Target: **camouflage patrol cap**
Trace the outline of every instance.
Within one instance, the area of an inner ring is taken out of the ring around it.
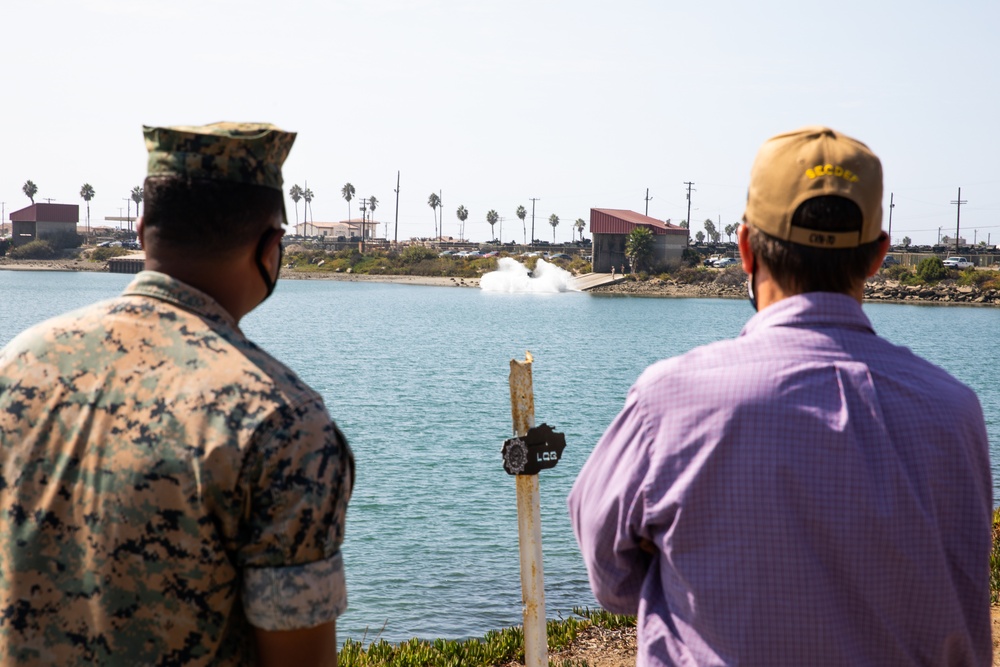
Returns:
[[[169,175],[258,185],[281,191],[283,182],[281,168],[297,135],[265,123],[246,123],[220,122],[202,126],[144,127],[145,141],[149,155],[147,176]]]

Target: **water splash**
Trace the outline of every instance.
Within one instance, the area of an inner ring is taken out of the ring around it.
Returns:
[[[542,259],[538,259],[534,271],[529,272],[526,266],[511,258],[498,259],[498,270],[483,275],[480,281],[480,287],[483,291],[514,293],[554,293],[572,291],[579,291],[572,287],[573,274]]]

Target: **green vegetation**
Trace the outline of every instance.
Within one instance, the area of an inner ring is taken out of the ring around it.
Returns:
[[[947,268],[943,266],[943,261],[937,257],[929,257],[920,261],[916,268],[916,276],[926,283],[931,283],[936,282],[948,277],[949,273]]]
[[[340,653],[339,662],[343,667],[425,667],[494,666],[524,660],[524,640],[522,627],[511,627],[496,631],[490,631],[482,639],[454,640],[422,640],[414,638],[399,644],[392,644],[382,640],[373,642],[366,649],[361,641],[347,640]],[[574,608],[573,615],[567,619],[547,621],[548,648],[550,652],[557,652],[565,649],[574,641],[579,631],[590,626],[613,629],[635,626],[636,617],[612,614],[606,611]],[[562,662],[567,667],[576,663]]]
[[[400,251],[371,250],[362,254],[355,247],[333,252],[306,249],[301,246],[290,246],[286,251],[285,263],[297,271],[323,273],[330,272],[346,272],[375,275],[401,275],[476,278],[486,273],[497,269],[497,258],[440,256],[437,250],[422,246],[409,246]],[[591,271],[591,264],[577,255],[569,260],[554,260],[551,262],[574,273],[585,273]],[[526,258],[521,261],[531,270],[535,265],[537,258]]]
[[[57,254],[55,249],[47,241],[41,240],[36,240],[9,250],[7,254],[13,259],[51,259],[55,258]]]
[[[48,233],[41,235],[41,240],[48,242],[54,250],[60,250],[72,248],[77,248],[81,246],[84,240],[82,236],[74,232],[59,231],[61,232]]]
[[[129,254],[134,251],[119,247],[99,247],[92,250],[89,257],[91,261],[97,261],[102,262],[114,257],[123,256]]]
[[[647,266],[649,259],[652,255],[654,242],[654,236],[650,229],[646,227],[639,226],[634,228],[627,236],[625,246],[625,254],[628,259],[633,272],[642,272]]]

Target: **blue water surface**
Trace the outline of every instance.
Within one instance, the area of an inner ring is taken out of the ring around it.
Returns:
[[[385,284],[286,280],[242,325],[247,335],[291,367],[320,392],[356,452],[358,479],[349,512],[345,546],[350,608],[338,622],[339,639],[479,636],[488,630],[521,622],[515,483],[502,469],[500,446],[511,432],[508,380],[509,361],[533,353],[536,419],[565,432],[568,445],[559,466],[540,475],[545,578],[548,616],[565,615],[575,606],[595,606],[565,511],[565,496],[590,450],[622,405],[629,386],[649,363],[712,341],[735,336],[753,311],[743,300],[604,297],[584,294],[499,294],[470,289]],[[865,309],[879,334],[939,364],[977,391],[986,415],[997,480],[1000,406],[994,368],[998,358],[1000,309],[866,304]],[[118,293],[131,277],[107,274],[0,271],[0,345],[33,322]]]

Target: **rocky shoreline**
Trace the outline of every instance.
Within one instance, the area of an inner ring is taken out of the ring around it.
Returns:
[[[982,290],[974,286],[960,286],[948,281],[933,285],[910,286],[877,277],[866,283],[864,297],[866,301],[893,303],[948,305],[1000,306],[1000,290]],[[746,284],[733,285],[714,283],[680,283],[676,281],[652,278],[644,281],[625,281],[592,289],[590,293],[665,298],[724,298],[747,299]]]

